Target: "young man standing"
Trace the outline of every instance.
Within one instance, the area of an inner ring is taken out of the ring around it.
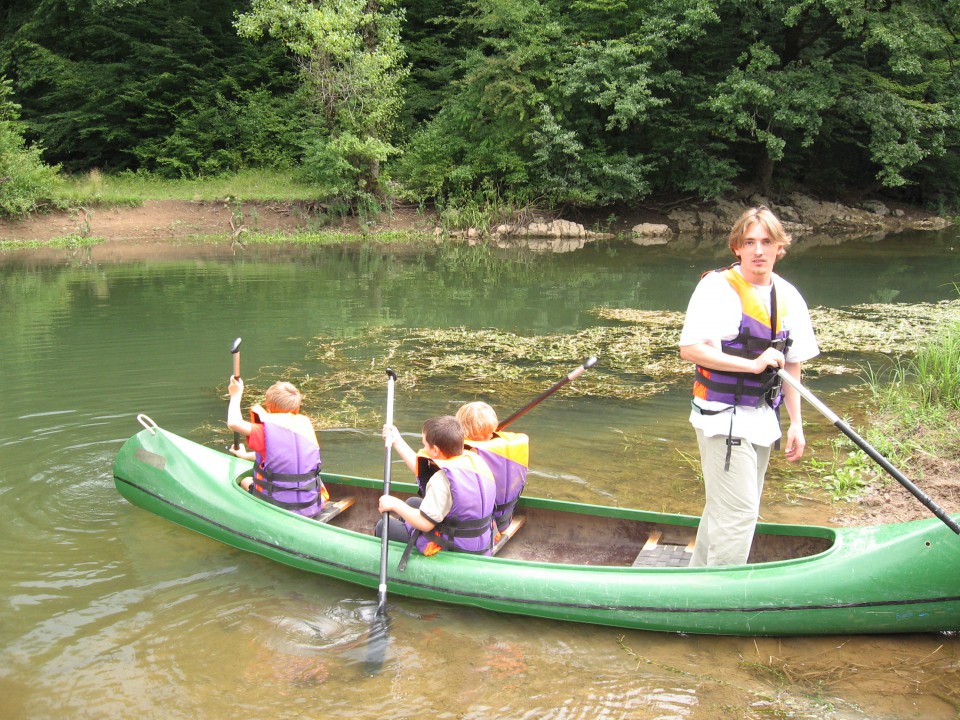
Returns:
[[[705,485],[706,501],[690,566],[738,565],[747,562],[758,517],[765,474],[773,445],[781,438],[779,411],[782,403],[789,417],[784,454],[789,462],[799,461],[805,447],[799,394],[787,385],[784,389],[776,372],[781,368],[800,381],[802,362],[820,354],[806,304],[797,289],[772,271],[792,241],[775,215],[764,206],[748,209],[732,227],[728,245],[739,261],[730,267],[704,274],[690,300],[680,340],[680,357],[696,365],[690,422],[696,430]]]

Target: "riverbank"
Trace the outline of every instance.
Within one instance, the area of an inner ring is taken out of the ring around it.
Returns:
[[[248,233],[289,234],[326,230],[369,234],[405,232],[433,235],[442,234],[440,218],[433,212],[409,205],[398,205],[372,219],[362,221],[355,216],[333,217],[322,207],[303,201],[240,202],[230,199],[221,201],[148,200],[137,206],[89,207],[32,215],[20,220],[0,219],[0,241],[23,243],[44,243],[63,238],[93,238],[106,243],[146,243],[180,241],[195,237],[241,238]],[[667,243],[672,238],[692,234],[717,236],[719,241],[745,206],[753,204],[769,204],[780,216],[793,236],[816,234],[847,238],[915,229],[932,230],[949,226],[951,221],[917,208],[874,200],[848,204],[819,200],[800,194],[794,194],[777,203],[757,196],[713,202],[698,202],[688,198],[661,199],[630,208],[599,212],[573,211],[562,217],[536,214],[516,222],[497,225],[488,231],[500,237],[522,234],[555,237],[628,236],[642,242]],[[464,235],[479,236],[482,230],[466,228]]]

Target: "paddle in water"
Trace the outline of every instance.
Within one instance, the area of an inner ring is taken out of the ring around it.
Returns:
[[[241,338],[237,336],[231,347],[230,351],[233,356],[233,372],[234,378],[239,379],[240,377],[240,357],[239,350],[241,342]],[[234,431],[233,449],[239,449],[239,433]]]
[[[960,526],[938,505],[919,488],[902,474],[887,460],[797,380],[781,368],[777,373],[781,379],[793,388],[806,400],[856,444],[862,450],[876,462],[910,492],[937,517],[954,532],[960,536]]]
[[[597,362],[597,356],[591,356],[580,366],[535,398],[529,403],[499,424],[497,428],[498,431],[503,429],[561,388],[578,377],[587,369],[594,366]]]
[[[365,666],[367,675],[374,675],[380,672],[383,664],[387,646],[389,621],[386,610],[387,592],[388,544],[389,512],[382,513],[381,531],[381,546],[378,591],[378,605],[375,617],[371,627],[367,660]],[[396,373],[389,367],[386,371],[388,377],[387,388],[386,415],[385,425],[393,425],[393,402]],[[387,438],[385,445],[385,450],[383,495],[390,495],[392,455],[392,442]]]

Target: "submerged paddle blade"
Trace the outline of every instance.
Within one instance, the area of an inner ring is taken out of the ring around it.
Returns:
[[[381,612],[379,608],[371,625],[367,648],[367,655],[364,665],[364,671],[367,676],[377,675],[382,669],[384,663],[389,642],[389,629],[390,621],[385,609]]]

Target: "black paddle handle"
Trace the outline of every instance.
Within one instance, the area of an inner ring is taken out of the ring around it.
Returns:
[[[389,513],[384,512],[382,516],[381,529],[381,551],[378,588],[378,602],[377,615],[383,615],[386,611],[389,520]],[[389,426],[393,424],[394,385],[397,377],[395,371],[389,368],[385,371],[388,377],[387,389],[386,416],[385,424]],[[384,478],[383,495],[389,495],[391,482],[392,450],[392,442],[388,439],[385,443]]]
[[[960,536],[960,526],[947,513],[919,488],[895,468],[891,463],[790,374],[783,369],[778,369],[778,375],[846,435],[862,450],[885,470],[910,492],[950,529]]]

